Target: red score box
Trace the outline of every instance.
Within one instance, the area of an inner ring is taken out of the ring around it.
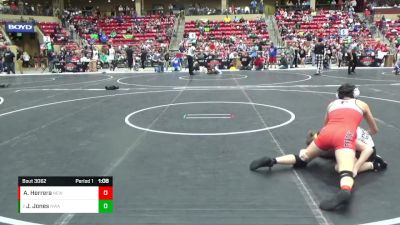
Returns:
[[[99,200],[113,200],[113,190],[112,186],[99,186]]]

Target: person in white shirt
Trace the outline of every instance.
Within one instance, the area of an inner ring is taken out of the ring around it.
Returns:
[[[190,43],[189,46],[189,47],[187,51],[187,58],[188,62],[189,72],[190,75],[194,75],[194,59],[196,48],[194,43]]]
[[[96,72],[97,70],[97,62],[99,58],[99,53],[96,47],[93,47],[92,50],[92,57],[91,59],[89,68],[90,72]]]
[[[28,67],[29,67],[30,56],[29,55],[27,52],[23,52],[22,58],[23,62],[23,67],[27,68]]]
[[[112,45],[109,45],[108,56],[108,61],[110,69],[111,70],[115,70],[116,65],[115,64],[115,50]]]

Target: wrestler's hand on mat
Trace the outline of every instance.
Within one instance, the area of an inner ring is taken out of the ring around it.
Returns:
[[[358,168],[354,168],[356,169],[353,169],[353,178],[355,178],[356,177],[358,172]]]

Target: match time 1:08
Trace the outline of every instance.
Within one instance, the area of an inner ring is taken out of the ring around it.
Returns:
[[[97,183],[106,184],[110,183],[109,178],[99,178],[98,181],[99,182]]]

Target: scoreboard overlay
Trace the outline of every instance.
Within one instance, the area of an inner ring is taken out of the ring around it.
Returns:
[[[35,177],[30,176],[26,177],[18,177],[18,212],[21,213],[113,213],[113,177],[107,176],[83,177],[71,177],[67,176],[59,177]]]

